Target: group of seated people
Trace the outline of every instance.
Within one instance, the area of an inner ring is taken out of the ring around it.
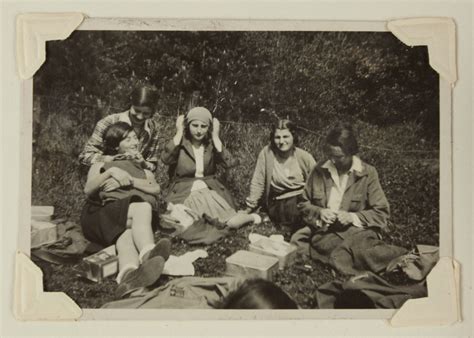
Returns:
[[[153,87],[141,86],[132,91],[130,109],[121,113],[109,115],[98,122],[80,157],[81,163],[90,166],[84,191],[88,196],[81,215],[81,224],[85,238],[105,246],[116,244],[119,262],[117,281],[120,289],[125,290],[152,285],[157,279],[170,253],[170,241],[162,238],[155,244],[154,238],[158,217],[158,196],[161,189],[154,176],[159,159],[169,168],[169,186],[165,194],[165,201],[186,206],[200,215],[206,214],[231,228],[238,228],[247,224],[262,222],[257,210],[263,208],[274,223],[291,228],[293,235],[291,241],[302,251],[323,262],[328,262],[332,251],[346,238],[361,232],[376,233],[378,229],[386,226],[389,213],[389,205],[380,184],[376,170],[358,157],[358,145],[351,127],[343,126],[332,129],[325,139],[325,158],[317,164],[312,155],[298,146],[298,136],[295,125],[288,120],[280,120],[272,128],[269,145],[265,146],[258,155],[245,207],[240,211],[229,191],[216,176],[218,166],[229,168],[238,164],[236,158],[229,153],[220,139],[220,123],[205,107],[195,107],[177,118],[175,135],[162,150],[158,149],[159,138],[157,122],[153,118],[158,98],[157,92]]]

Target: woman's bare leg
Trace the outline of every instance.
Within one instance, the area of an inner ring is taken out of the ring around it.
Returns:
[[[151,224],[152,220],[152,209],[150,204],[146,202],[138,202],[129,204],[128,216],[131,220],[131,229],[133,236],[133,241],[136,247],[139,252],[145,248],[154,245],[154,237]]]
[[[250,223],[259,223],[259,221],[260,217],[256,214],[237,213],[236,215],[235,215],[226,222],[227,226],[231,228],[239,228],[244,225]]]
[[[116,245],[119,263],[119,272],[117,276],[117,282],[121,283],[120,282],[124,274],[128,270],[132,270],[138,268],[139,264],[138,253],[134,244],[132,236],[132,232],[129,228],[117,239]]]

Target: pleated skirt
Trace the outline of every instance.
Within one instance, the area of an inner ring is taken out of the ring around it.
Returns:
[[[208,188],[203,188],[195,191],[191,191],[190,195],[186,198],[183,204],[188,207],[197,212],[201,216],[204,214],[206,214],[212,218],[217,218],[220,222],[225,223],[236,214],[236,210],[231,207],[228,202],[215,191]]]

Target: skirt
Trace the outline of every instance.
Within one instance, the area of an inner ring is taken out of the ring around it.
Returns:
[[[298,196],[294,196],[284,199],[279,200],[272,198],[270,194],[268,209],[268,213],[270,218],[275,224],[280,225],[286,226],[291,228],[292,232],[294,232],[304,226],[299,212],[297,208],[297,200]]]
[[[102,245],[106,247],[115,244],[117,240],[127,227],[128,211],[130,203],[137,202],[143,202],[143,200],[140,196],[132,195],[125,198],[109,202],[103,205],[99,202],[87,200],[82,210],[80,222],[85,238],[92,242]],[[152,227],[157,218],[157,214],[154,210],[152,217]]]
[[[191,209],[195,211],[202,217],[203,214],[206,214],[212,218],[217,218],[220,222],[225,223],[237,213],[229,204],[228,202],[215,191],[208,188],[204,188],[198,190],[192,191],[188,197],[184,200],[183,204]]]

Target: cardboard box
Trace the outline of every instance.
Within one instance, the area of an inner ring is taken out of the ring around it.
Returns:
[[[40,246],[45,244],[49,244],[57,241],[57,225],[53,223],[49,222],[31,220],[31,248],[36,248]]]
[[[54,214],[54,207],[52,206],[32,206],[31,209],[31,219],[37,221],[51,221],[52,218]]]
[[[273,240],[269,238],[263,238],[253,243],[249,244],[249,251],[264,255],[275,257],[279,260],[279,269],[283,269],[294,261],[297,251],[295,246],[290,244],[286,242],[278,241]]]
[[[249,277],[254,278],[263,278],[272,281],[274,277],[274,273],[278,270],[278,259],[274,257],[259,254],[244,250],[240,250],[235,253],[226,259],[226,272],[228,275]]]
[[[118,271],[118,258],[115,251],[115,246],[111,246],[83,259],[84,265],[84,277],[92,281],[100,283],[106,278],[115,275]]]

